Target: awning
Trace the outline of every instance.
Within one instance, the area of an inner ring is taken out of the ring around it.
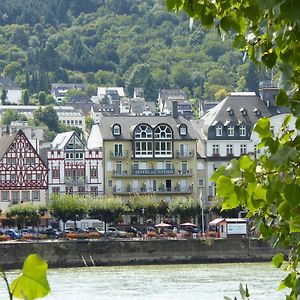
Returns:
[[[225,220],[226,219],[220,218],[218,219],[216,219],[210,222],[209,221],[209,225],[213,226],[217,225],[221,222]]]

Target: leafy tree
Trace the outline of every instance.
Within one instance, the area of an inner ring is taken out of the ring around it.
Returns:
[[[8,93],[6,89],[2,88],[1,92],[1,96],[0,96],[2,104],[3,105],[5,105],[5,102],[7,98],[7,93]]]
[[[62,221],[63,223],[63,233],[65,230],[65,223],[69,220],[73,220],[75,224],[75,228],[76,226],[76,222],[77,220],[81,220],[87,212],[87,209],[85,203],[82,198],[76,196],[70,195],[64,194],[66,195],[53,195],[51,199],[50,207],[50,211],[51,215],[57,219]]]
[[[7,109],[2,115],[1,119],[1,123],[4,125],[10,125],[12,121],[26,120],[26,119],[25,115],[12,110],[13,109]]]
[[[22,66],[19,62],[13,61],[12,61],[5,66],[3,70],[3,74],[4,76],[9,78],[14,81],[16,77],[16,76],[22,72]]]
[[[34,120],[36,124],[37,125],[44,124],[48,127],[50,131],[53,131],[58,132],[59,130],[59,125],[58,118],[57,114],[55,110],[52,105],[48,105],[44,107],[45,108],[40,107],[36,110],[33,113]]]
[[[22,96],[22,101],[24,105],[28,105],[29,104],[30,98],[28,90],[27,89],[23,91]]]
[[[105,232],[106,230],[106,224],[116,222],[124,211],[124,207],[120,198],[114,198],[106,197],[104,198],[92,200],[89,209],[89,216],[92,218],[98,219],[104,221],[105,225]]]
[[[299,32],[299,17],[297,12],[300,8],[300,1],[284,0],[279,3],[272,1],[252,1],[248,0],[240,2],[222,1],[210,1],[203,3],[195,2],[193,6],[189,0],[165,0],[169,10],[182,10],[205,26],[210,27],[216,24],[220,32],[234,34],[234,46],[247,52],[248,57],[257,64],[262,64],[271,69],[276,66],[281,73],[279,83],[281,89],[277,97],[277,105],[289,105],[295,117],[287,116],[283,122],[281,132],[273,137],[271,130],[269,118],[263,118],[258,121],[254,129],[261,139],[260,148],[264,148],[264,152],[260,158],[253,159],[245,155],[238,160],[232,160],[229,166],[220,167],[214,174],[212,178],[216,183],[217,189],[217,196],[223,199],[222,209],[231,209],[241,206],[248,210],[247,218],[252,218],[259,228],[262,237],[273,242],[273,246],[282,246],[289,250],[288,263],[286,267],[288,274],[281,282],[279,289],[289,288],[290,292],[285,299],[296,300],[300,294],[300,280],[298,268],[300,249],[300,204],[298,196],[300,191],[299,186],[299,145],[300,141],[298,131],[292,130],[294,120],[296,129],[300,130],[300,89],[299,54],[300,46],[297,36]],[[277,267],[283,266],[284,254],[277,254],[273,259],[273,264]]]
[[[46,104],[46,93],[43,91],[42,91],[38,93],[38,96],[39,104],[42,106]]]

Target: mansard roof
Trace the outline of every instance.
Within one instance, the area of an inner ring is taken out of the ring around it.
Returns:
[[[136,126],[140,124],[148,124],[153,128],[160,124],[165,124],[169,125],[172,129],[174,133],[174,139],[185,140],[196,140],[197,136],[190,122],[182,117],[175,118],[172,116],[103,116],[99,122],[99,126],[100,130],[103,140],[132,140],[133,136],[133,131]],[[121,125],[121,135],[117,137],[113,135],[112,127],[116,124]],[[184,123],[188,128],[186,137],[179,134],[179,126]]]
[[[204,134],[207,135],[209,126],[210,127],[220,123],[225,126],[228,124],[237,125],[244,124],[250,128],[252,128],[259,118],[266,116],[272,116],[288,112],[287,109],[283,107],[269,106],[258,96],[253,92],[235,92],[229,94],[226,98],[202,116],[203,123],[202,128]]]

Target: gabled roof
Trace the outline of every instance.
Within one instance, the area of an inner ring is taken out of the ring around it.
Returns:
[[[12,143],[15,138],[16,138],[19,133],[19,131],[17,132],[13,132],[15,133],[3,135],[0,139],[0,159],[2,159],[4,155],[7,151],[9,147]]]
[[[56,136],[51,145],[51,148],[54,149],[59,150],[63,150],[67,145],[73,136],[75,136],[84,147],[84,148],[86,147],[75,131],[70,131],[68,132],[60,133]]]

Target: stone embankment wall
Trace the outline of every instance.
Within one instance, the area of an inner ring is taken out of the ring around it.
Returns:
[[[163,264],[186,263],[238,262],[265,261],[269,261],[276,252],[275,249],[271,248],[266,242],[259,240],[237,239],[208,239],[186,240],[127,240],[113,239],[109,240],[87,240],[67,241],[61,240],[53,241],[0,243],[0,265],[6,269],[21,268],[24,260],[31,253],[36,253],[46,260],[50,268],[59,267],[70,267],[114,265],[143,264]]]

